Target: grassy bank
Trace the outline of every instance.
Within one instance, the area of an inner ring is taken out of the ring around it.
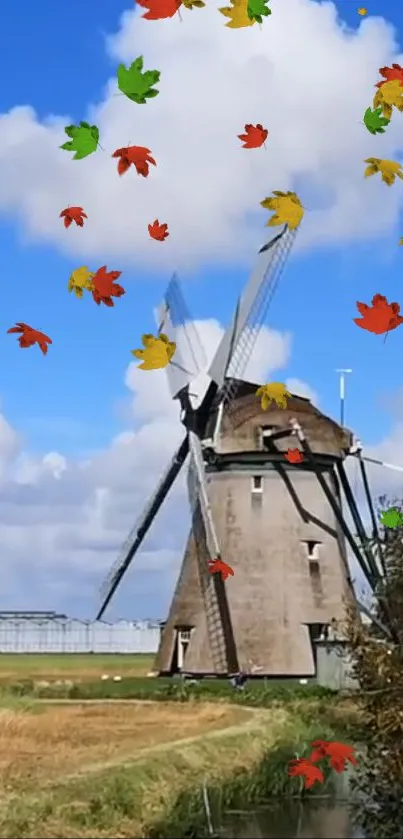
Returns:
[[[0,716],[1,747],[0,772],[0,836],[9,839],[41,837],[78,837],[99,839],[113,837],[182,837],[203,835],[205,819],[200,790],[203,781],[208,784],[214,819],[218,821],[222,807],[239,806],[262,800],[268,796],[294,793],[300,789],[299,781],[289,779],[286,772],[287,762],[313,738],[352,737],[356,720],[355,708],[351,704],[314,698],[305,698],[284,704],[273,701],[270,709],[239,707],[235,704],[188,701],[184,704],[173,703],[69,704],[48,706],[44,703],[35,703],[25,708],[3,709]]]

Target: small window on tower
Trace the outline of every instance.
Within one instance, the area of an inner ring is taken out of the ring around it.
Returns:
[[[279,430],[279,425],[269,425],[260,427],[259,432],[259,440],[260,444],[259,449],[264,450],[268,448],[269,441],[272,436],[272,434]]]
[[[302,543],[307,559],[312,562],[317,562],[319,559],[319,551],[321,543],[317,541],[311,540],[304,540]]]
[[[252,477],[252,493],[259,494],[263,493],[263,477],[258,475],[256,475]]]

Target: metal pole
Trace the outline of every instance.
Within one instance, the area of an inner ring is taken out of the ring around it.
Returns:
[[[340,374],[339,390],[340,404],[340,423],[341,427],[344,427],[345,413],[345,375],[353,372],[352,369],[343,368],[345,369],[339,369],[335,370]]]

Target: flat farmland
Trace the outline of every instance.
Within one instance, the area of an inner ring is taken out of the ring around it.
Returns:
[[[77,682],[94,680],[99,678],[103,675],[129,677],[144,677],[152,668],[154,656],[143,654],[123,655],[115,654],[25,654],[0,654],[0,684],[8,684],[26,679],[50,681],[61,679]]]

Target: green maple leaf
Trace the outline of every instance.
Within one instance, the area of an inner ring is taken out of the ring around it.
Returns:
[[[87,123],[82,121],[78,126],[74,125],[67,126],[64,128],[66,135],[72,139],[60,146],[61,149],[75,152],[73,159],[75,160],[82,159],[96,151],[99,139],[99,129],[95,126],[91,126]]]
[[[247,13],[250,20],[254,20],[261,24],[262,24],[263,20],[262,16],[267,16],[271,14],[271,10],[267,6],[268,0],[248,0]]]
[[[139,104],[146,104],[147,99],[156,97],[160,91],[151,88],[160,80],[160,72],[156,70],[151,70],[143,72],[143,57],[139,56],[127,69],[123,64],[118,65],[117,76],[118,86],[121,92],[131,100]]]
[[[391,528],[395,528],[399,526],[403,525],[403,513],[396,508],[392,507],[382,512],[380,518],[382,524],[386,527]]]
[[[374,135],[378,133],[384,133],[386,128],[389,124],[390,120],[382,116],[382,109],[383,108],[379,107],[373,110],[369,106],[364,115],[363,121],[368,131]]]

